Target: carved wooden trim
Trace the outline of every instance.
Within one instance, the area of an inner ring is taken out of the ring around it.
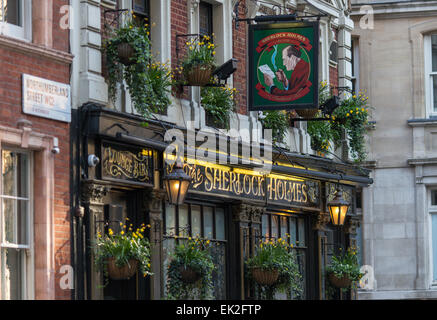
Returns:
[[[345,225],[345,233],[353,235],[355,235],[357,234],[357,230],[356,230],[360,225],[361,222],[359,218],[357,217],[349,217],[346,222]]]
[[[82,183],[81,192],[81,199],[83,203],[94,204],[98,204],[103,205],[103,200],[104,196],[106,196],[110,190],[110,186],[103,183],[99,183],[92,181],[86,181]]]
[[[328,213],[324,212],[317,212],[319,213],[315,214],[313,222],[313,226],[312,228],[313,230],[317,230],[324,231],[326,226],[330,221],[330,216]]]

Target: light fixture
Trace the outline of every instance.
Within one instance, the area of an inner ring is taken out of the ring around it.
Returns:
[[[184,172],[182,164],[176,162],[174,167],[172,171],[163,178],[163,180],[166,190],[168,198],[170,204],[179,205],[183,204],[189,187],[191,182],[191,177]]]
[[[344,224],[346,215],[349,207],[349,203],[343,199],[342,195],[342,191],[338,188],[337,189],[336,194],[333,200],[328,202],[327,206],[329,210],[332,224],[337,226],[341,226]]]

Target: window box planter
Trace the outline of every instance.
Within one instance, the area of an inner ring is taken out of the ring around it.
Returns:
[[[297,109],[296,112],[299,116],[303,118],[310,119],[317,115],[317,114],[319,110],[317,109]]]
[[[120,61],[123,65],[129,66],[130,65],[135,64],[135,61],[131,60],[135,55],[135,51],[133,47],[128,43],[124,42],[117,45],[117,49],[118,57]]]

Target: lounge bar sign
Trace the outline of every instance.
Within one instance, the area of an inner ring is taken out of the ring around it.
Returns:
[[[67,122],[71,122],[71,94],[70,85],[52,81],[45,79],[25,74],[22,77],[23,102],[22,100],[23,113],[46,118]]]
[[[275,175],[257,175],[248,170],[240,170],[236,169],[232,170],[226,167],[191,164],[184,164],[184,171],[193,179],[190,188],[191,192],[223,195],[228,197],[241,199],[242,198],[262,201],[273,204],[302,207],[320,208],[320,184],[317,180],[304,179],[296,177],[292,177]]]
[[[250,52],[249,59],[249,111],[284,109],[318,109],[318,58],[319,26],[317,22],[294,22],[279,24],[265,24],[249,25],[249,48]]]
[[[102,144],[102,179],[125,182],[143,185],[153,185],[153,150],[149,149],[130,147],[104,142]]]

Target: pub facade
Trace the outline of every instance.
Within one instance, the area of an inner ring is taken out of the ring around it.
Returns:
[[[103,66],[86,65],[87,70],[76,71],[77,82],[72,85],[81,95],[72,114],[76,130],[72,141],[74,222],[73,227],[76,279],[75,299],[165,299],[167,295],[168,266],[176,243],[197,236],[214,244],[211,252],[215,267],[213,277],[214,299],[259,299],[258,294],[247,275],[245,261],[254,254],[258,243],[266,239],[286,239],[296,250],[303,291],[300,299],[351,299],[356,295],[353,291],[328,293],[325,270],[334,251],[341,247],[356,246],[359,242],[360,211],[357,204],[362,188],[372,183],[367,171],[335,157],[320,156],[311,150],[309,138],[303,121],[288,128],[285,141],[278,147],[263,141],[262,125],[258,118],[258,112],[248,110],[246,59],[247,27],[243,22],[237,27],[232,13],[238,11],[241,19],[272,12],[278,4],[274,1],[259,6],[247,0],[233,7],[230,1],[86,1],[80,4],[104,18],[120,9],[127,9],[150,18],[158,27],[150,36],[161,60],[177,64],[177,35],[199,33],[209,26],[217,36],[217,59],[220,65],[234,57],[240,62],[232,77],[233,87],[239,90],[237,109],[230,117],[230,129],[218,129],[206,122],[205,111],[199,101],[199,88],[193,87],[185,88],[180,98],[174,97],[164,114],[155,114],[144,126],[145,119],[134,110],[127,91],[121,86],[123,92],[115,103],[108,100],[104,72],[97,75],[93,70]],[[104,276],[95,267],[92,246],[98,234],[104,234],[110,229],[118,233],[121,222],[128,220],[133,226],[150,225],[147,235],[151,244],[151,276],[136,275],[127,280],[110,280],[103,288]],[[289,9],[299,13],[321,12],[337,15],[336,22],[320,21],[321,62],[319,72],[321,79],[328,79],[337,89],[349,76],[340,72],[340,61],[330,63],[326,53],[333,38],[344,39],[350,27],[339,19],[340,13],[346,10],[321,1],[317,9],[290,0]],[[183,150],[183,170],[192,180],[183,204],[174,205],[169,202],[164,183],[165,176],[173,170],[168,158],[168,150],[175,146],[175,136],[183,142],[176,145]],[[345,224],[342,228],[331,224],[327,203],[334,198],[337,190],[343,190],[343,196],[350,205]],[[247,152],[255,144],[263,155],[272,154],[263,164],[268,164],[268,171]],[[88,42],[88,49],[81,51],[74,65],[84,68],[80,61],[89,57],[96,47]],[[215,141],[216,148],[205,151],[205,140]],[[276,294],[277,299],[291,298],[286,295]],[[88,26],[87,31],[96,35],[96,30]],[[99,36],[104,37],[104,21]],[[95,90],[81,90],[91,85]]]

